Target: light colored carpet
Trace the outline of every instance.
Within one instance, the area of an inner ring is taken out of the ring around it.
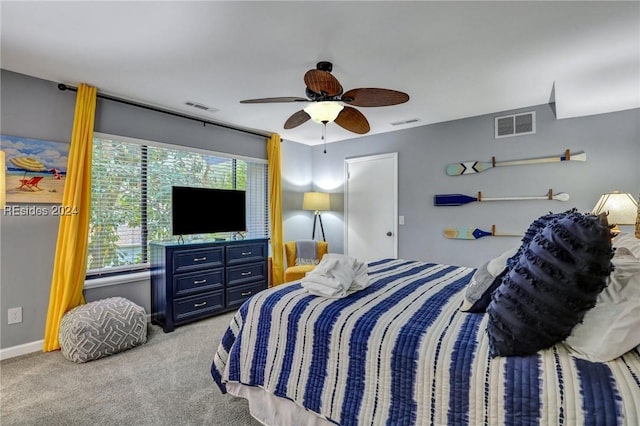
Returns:
[[[118,354],[82,364],[65,360],[60,351],[30,354],[2,361],[0,365],[0,424],[5,425],[193,425],[257,426],[261,424],[250,416],[246,400],[220,392],[210,373],[211,362],[220,340],[235,312],[231,312],[177,328],[174,332],[165,334],[158,326],[148,325],[148,343]]]

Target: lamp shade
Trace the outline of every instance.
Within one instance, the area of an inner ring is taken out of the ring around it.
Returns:
[[[304,192],[303,203],[302,209],[306,210],[319,211],[325,211],[330,209],[330,198],[329,193],[315,192]]]
[[[634,224],[637,216],[638,209],[638,205],[634,198],[631,194],[615,191],[613,192],[603,194],[594,208],[592,213],[597,215],[603,213],[607,213],[607,219],[610,224],[625,225],[630,225]]]
[[[304,108],[304,111],[310,116],[313,121],[318,123],[329,122],[333,122],[337,117],[344,107],[341,103],[333,101],[323,101],[321,102],[315,102]]]

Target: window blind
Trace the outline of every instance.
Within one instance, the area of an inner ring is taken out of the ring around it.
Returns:
[[[92,165],[92,195],[87,272],[88,276],[134,270],[148,267],[148,242],[173,240],[171,218],[171,186],[184,186],[226,189],[238,189],[246,191],[247,238],[260,238],[269,236],[268,181],[268,170],[266,162],[260,159],[239,158],[180,146],[176,146],[103,135],[94,138]],[[229,233],[182,236],[187,241],[234,237]]]

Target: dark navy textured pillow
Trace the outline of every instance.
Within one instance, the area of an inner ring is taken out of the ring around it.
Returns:
[[[523,237],[521,246],[515,254],[507,260],[506,264],[508,269],[513,268],[524,251],[536,235],[548,224],[553,221],[577,212],[577,209],[574,208],[561,213],[553,213],[551,212],[536,219],[532,222]]]
[[[485,291],[480,298],[473,303],[472,307],[467,310],[467,312],[474,313],[485,313],[491,299],[491,295],[501,284],[503,279],[508,272],[513,269],[524,251],[536,235],[549,223],[555,220],[565,217],[570,214],[577,213],[576,208],[560,213],[550,213],[542,216],[534,220],[530,225],[521,241],[523,241],[515,254],[506,260],[506,268],[499,274]]]
[[[568,336],[575,325],[582,321],[585,313],[594,306],[598,295],[606,285],[606,280],[612,270],[611,258],[613,253],[608,225],[593,215],[574,212],[562,218],[549,222],[529,243],[514,266],[504,277],[501,284],[493,293],[487,311],[489,315],[487,329],[491,356],[529,355],[563,340]]]

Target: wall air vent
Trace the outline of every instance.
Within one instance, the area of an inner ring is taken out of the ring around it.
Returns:
[[[506,116],[496,117],[495,120],[495,139],[499,138],[517,136],[521,135],[532,134],[536,132],[535,111],[520,113]]]
[[[186,101],[185,104],[186,105],[192,108],[198,109],[202,111],[205,111],[210,113],[214,113],[218,111],[219,111],[219,109],[207,106],[196,102],[190,101]]]

